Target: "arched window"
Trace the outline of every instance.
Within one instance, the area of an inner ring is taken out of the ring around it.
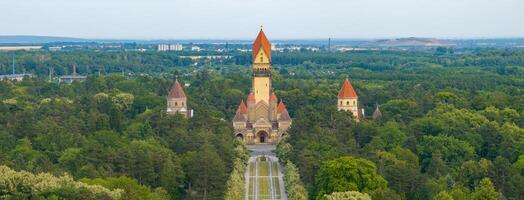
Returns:
[[[340,101],[340,105],[344,104],[342,103],[344,102]]]
[[[263,62],[263,57],[260,57],[260,62]]]
[[[353,105],[356,105],[356,101],[353,101]]]
[[[182,106],[184,106],[184,102],[182,102]]]
[[[175,102],[175,106],[178,106],[178,104],[179,103]]]
[[[348,102],[347,100],[346,105],[349,105],[349,101]]]

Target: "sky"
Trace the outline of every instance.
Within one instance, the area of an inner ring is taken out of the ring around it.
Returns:
[[[0,0],[0,35],[25,35],[58,36],[99,39],[253,39],[262,25],[268,37],[275,39],[305,39],[342,38],[353,39],[417,37],[458,38],[491,38],[524,37],[524,0]]]

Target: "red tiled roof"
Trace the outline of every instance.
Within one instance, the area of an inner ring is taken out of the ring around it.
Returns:
[[[262,48],[267,55],[269,59],[270,62],[271,60],[271,45],[264,32],[263,31],[261,29],[257,37],[252,46],[253,55],[253,59],[255,59],[255,58],[258,53],[262,46]]]
[[[246,114],[247,112],[247,107],[244,102],[243,100],[242,100],[238,108],[238,112],[239,110],[242,114]]]
[[[272,92],[270,97],[269,101],[276,101],[277,99],[277,98],[274,92]]]
[[[178,81],[177,79],[172,87],[169,93],[168,97],[171,98],[184,98],[186,97],[184,91],[182,87]]]
[[[338,94],[338,98],[356,98],[357,96],[357,95],[352,86],[349,80],[347,79],[346,79],[341,89]]]
[[[250,101],[255,101],[255,98],[252,92],[248,95],[247,100]]]
[[[281,113],[287,110],[285,105],[284,105],[283,101],[280,101],[280,102],[277,108],[277,112],[280,113]]]

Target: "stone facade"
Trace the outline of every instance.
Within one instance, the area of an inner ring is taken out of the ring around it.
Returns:
[[[272,82],[271,71],[271,45],[269,41],[262,30],[261,30],[253,44],[253,62],[252,71],[253,69],[252,87],[251,91],[247,98],[247,106],[242,99],[233,120],[233,124],[235,131],[235,136],[243,140],[248,144],[274,144],[278,143],[285,132],[291,125],[292,121],[286,108],[283,102],[278,103],[278,99],[275,94],[271,86]]]

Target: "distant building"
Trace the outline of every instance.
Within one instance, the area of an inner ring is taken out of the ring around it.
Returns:
[[[290,46],[292,47],[288,47],[287,50],[292,51],[300,51],[302,48],[298,46]]]
[[[343,84],[341,90],[339,91],[338,98],[338,102],[337,106],[339,111],[348,111],[352,113],[356,121],[358,121],[364,118],[364,111],[363,109],[359,109],[358,97],[349,80],[350,79],[346,79]]]
[[[376,120],[381,118],[382,116],[381,112],[379,108],[379,106],[380,105],[376,104],[376,108],[374,112],[373,113],[372,118]]]
[[[230,59],[233,57],[231,56],[177,56],[180,58],[188,58],[194,61],[197,61],[201,59],[210,59],[214,60],[221,59]]]
[[[10,51],[27,50],[38,50],[42,48],[42,46],[0,46],[0,51]]]
[[[307,47],[306,50],[315,52],[320,51],[320,48],[316,47]]]
[[[181,114],[185,117],[188,118],[192,118],[194,114],[192,109],[188,109],[187,104],[187,98],[183,89],[180,83],[179,83],[177,79],[169,92],[167,99],[167,107],[166,112],[169,114]]]
[[[62,47],[54,46],[56,47],[48,47],[48,50],[51,51],[58,51],[62,50]]]
[[[16,70],[15,63],[15,54],[13,54],[12,63],[12,74],[4,75],[0,75],[0,80],[20,81],[27,77],[33,77],[31,76],[33,75],[24,73],[22,74],[16,74],[15,68]]]
[[[201,48],[198,46],[192,46],[191,49],[191,51],[201,51]]]
[[[71,75],[64,75],[59,78],[59,82],[62,83],[62,82],[65,83],[71,83],[75,81],[81,82],[86,80],[87,76]]]
[[[31,77],[34,75],[30,74],[25,74],[25,73],[23,74],[16,74],[4,75],[0,75],[0,80],[4,80],[17,81],[21,81],[26,77]]]
[[[158,47],[158,51],[182,51],[183,49],[183,45],[178,43],[176,44],[159,44]]]
[[[170,50],[173,51],[182,51],[183,49],[183,48],[182,44],[174,44],[170,45]]]
[[[75,81],[81,82],[86,80],[87,76],[85,76],[77,75],[76,70],[76,64],[74,64],[73,67],[73,74],[71,75],[65,75],[60,77],[59,79],[59,83],[71,83]]]

